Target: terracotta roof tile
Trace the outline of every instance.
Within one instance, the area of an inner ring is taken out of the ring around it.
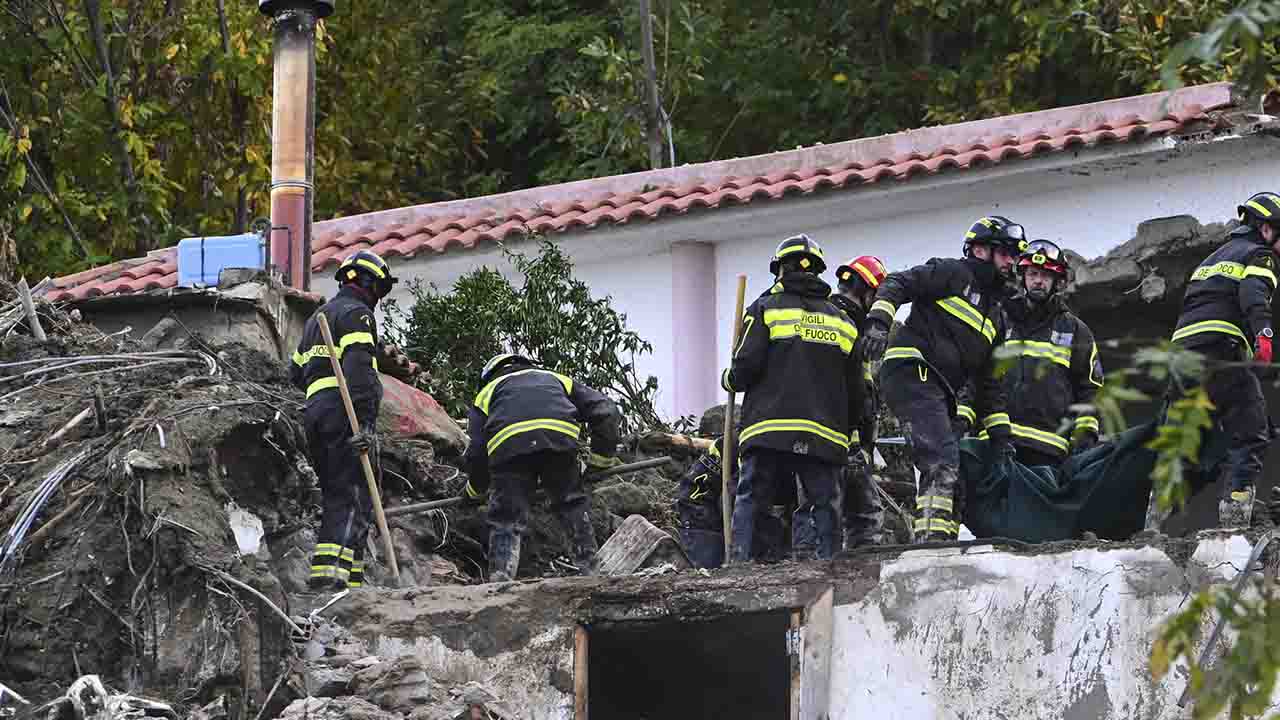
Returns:
[[[921,130],[773,154],[572,183],[471,200],[441,203],[316,223],[312,257],[312,271],[323,271],[356,250],[369,248],[389,258],[408,258],[426,250],[438,253],[497,241],[522,232],[559,233],[644,220],[838,189],[848,189],[891,180],[901,182],[945,172],[978,169],[1043,155],[1179,132],[1190,125],[1219,122],[1213,112],[1231,107],[1229,85],[1218,83],[1175,91]],[[112,293],[129,293],[176,287],[176,252],[173,248],[139,259],[122,261],[58,279],[46,296],[52,300],[71,300]]]

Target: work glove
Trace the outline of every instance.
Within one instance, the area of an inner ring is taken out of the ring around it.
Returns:
[[[588,472],[593,474],[616,467],[623,464],[621,459],[613,456],[604,455],[593,452],[587,457],[586,468]]]
[[[1075,434],[1072,439],[1071,450],[1072,454],[1083,452],[1093,448],[1098,444],[1098,436],[1092,432],[1081,432]]]
[[[859,338],[857,344],[857,351],[865,362],[879,362],[888,346],[889,329],[879,322],[873,320],[868,323],[866,331]]]
[[[1273,332],[1270,327],[1264,327],[1258,334],[1255,341],[1254,352],[1254,361],[1263,364],[1268,364],[1272,363],[1273,355],[1272,348]]]
[[[371,426],[365,426],[361,431],[353,435],[350,441],[351,446],[359,453],[371,453],[376,445],[377,438],[375,429]]]

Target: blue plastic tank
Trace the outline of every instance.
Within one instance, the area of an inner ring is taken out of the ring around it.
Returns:
[[[265,244],[261,235],[253,233],[239,235],[186,238],[178,243],[178,285],[184,287],[217,286],[220,273],[225,268],[252,268],[260,270],[265,268]]]

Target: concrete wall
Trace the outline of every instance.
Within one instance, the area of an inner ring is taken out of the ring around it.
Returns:
[[[857,603],[836,607],[830,717],[848,720],[971,720],[1005,718],[1062,718],[1066,720],[1159,720],[1190,717],[1176,705],[1186,683],[1186,674],[1175,669],[1160,683],[1153,682],[1147,669],[1152,640],[1161,622],[1180,607],[1189,591],[1206,583],[1230,580],[1247,561],[1251,545],[1241,536],[1202,541],[1184,566],[1157,548],[1088,549],[1051,555],[1023,556],[996,552],[922,551],[908,553],[882,567],[879,587]]]
[[[935,256],[958,256],[964,231],[979,216],[1004,213],[1025,225],[1032,237],[1052,239],[1087,257],[1098,256],[1132,238],[1140,221],[1185,213],[1205,223],[1233,219],[1238,202],[1261,188],[1271,187],[1280,170],[1277,138],[1255,135],[1209,141],[1180,141],[1164,138],[1012,162],[976,172],[953,172],[903,183],[888,181],[855,192],[837,191],[781,201],[760,201],[738,208],[723,209],[558,236],[595,293],[614,296],[616,306],[628,315],[630,325],[655,346],[655,356],[638,359],[638,369],[659,379],[661,411],[669,417],[699,412],[718,399],[717,372],[728,360],[736,274],[748,274],[748,302],[769,287],[768,261],[778,241],[793,233],[808,232],[824,245],[831,267],[860,253],[880,256],[891,270],[907,268]],[[481,265],[506,267],[492,245],[392,262],[398,274],[448,287],[459,275]],[[682,248],[691,241],[714,246],[693,256],[705,279],[715,298],[715,318],[680,317],[688,308],[691,274],[679,275],[692,253]],[[316,277],[317,292],[331,292],[332,280]]]

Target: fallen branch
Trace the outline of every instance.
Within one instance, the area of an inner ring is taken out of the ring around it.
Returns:
[[[81,496],[76,498],[62,511],[50,519],[34,533],[29,537],[28,546],[34,546],[46,537],[64,520],[80,508],[87,496]]]
[[[24,276],[20,279],[17,285],[17,289],[27,322],[36,340],[43,342],[47,340],[47,337],[39,319],[29,287]]]
[[[89,405],[43,442],[42,447],[47,448],[58,441],[65,435],[84,421],[94,412],[94,405]]]
[[[254,588],[222,571],[211,568],[207,568],[209,572],[215,575],[225,582],[229,583],[249,592],[257,597],[271,609],[295,632],[300,636],[306,636],[305,632],[282,610],[262,593]]]

